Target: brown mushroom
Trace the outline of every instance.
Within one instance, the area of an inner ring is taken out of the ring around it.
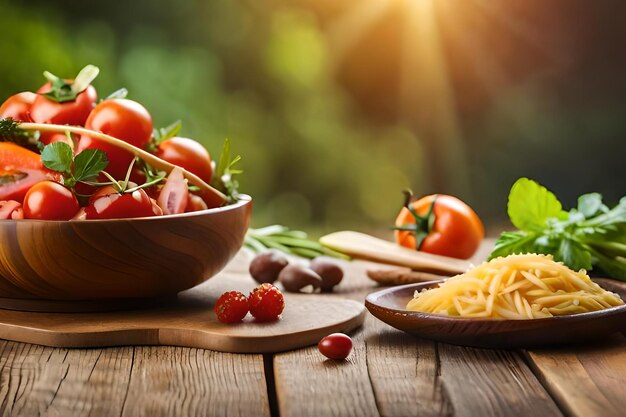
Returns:
[[[314,291],[322,286],[322,280],[319,275],[309,268],[293,264],[284,268],[280,273],[278,277],[279,282],[283,285],[284,289],[289,292],[302,292],[306,287],[311,286]]]
[[[321,290],[324,292],[328,292],[332,291],[333,287],[340,283],[343,279],[344,273],[341,267],[329,257],[316,257],[310,264],[310,268],[320,276],[322,280]]]
[[[250,274],[258,283],[272,283],[276,281],[280,272],[288,265],[288,260],[285,255],[275,250],[269,250],[258,255],[253,259],[249,267]]]

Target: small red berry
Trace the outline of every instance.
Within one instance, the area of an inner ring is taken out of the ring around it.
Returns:
[[[269,283],[264,283],[251,292],[248,298],[250,313],[259,321],[273,321],[278,319],[284,308],[284,299],[283,295],[277,287]]]
[[[214,310],[217,316],[218,320],[224,323],[233,323],[241,321],[245,317],[249,310],[248,301],[244,295],[241,292],[233,291],[222,293],[214,306]]]
[[[323,338],[318,344],[318,348],[321,353],[328,358],[340,360],[346,359],[349,355],[352,349],[353,343],[350,337],[342,333],[333,333]]]

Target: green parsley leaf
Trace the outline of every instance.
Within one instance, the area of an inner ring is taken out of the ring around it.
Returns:
[[[41,158],[44,165],[49,169],[64,173],[69,173],[73,160],[73,152],[70,146],[64,142],[54,142],[44,147],[41,153]]]
[[[513,254],[520,254],[532,252],[535,252],[534,242],[537,238],[537,235],[533,234],[528,234],[524,232],[503,232],[497,241],[496,241],[494,249],[489,257],[489,260],[499,257],[502,257]]]
[[[578,211],[588,218],[595,216],[603,207],[601,194],[597,193],[591,193],[582,195],[578,199]]]
[[[527,178],[520,178],[513,185],[510,192],[508,202],[508,214],[512,223],[520,230],[529,231],[541,231],[546,225],[546,221],[553,217],[562,218],[568,215],[563,211],[561,204],[554,194],[536,182]]]
[[[98,149],[86,149],[77,155],[74,160],[74,176],[76,181],[82,181],[94,179],[101,171],[105,169],[109,162],[105,152]]]

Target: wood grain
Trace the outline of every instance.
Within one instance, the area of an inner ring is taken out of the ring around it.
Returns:
[[[250,315],[241,324],[231,325],[220,323],[215,316],[213,305],[217,298],[225,291],[237,290],[247,294],[257,285],[248,275],[224,272],[216,278],[180,294],[176,301],[149,309],[95,313],[41,313],[0,310],[0,338],[57,347],[94,347],[128,345],[168,345],[203,348],[227,352],[250,353],[261,353],[283,351],[313,344],[328,333],[352,330],[362,324],[365,314],[364,305],[355,301],[303,294],[285,294],[286,307],[279,321],[258,324]]]
[[[584,417],[618,417],[624,415],[626,408],[626,338],[622,335],[617,335],[601,344],[555,350],[537,350],[528,352],[528,358],[533,367],[540,378],[562,408],[570,415]]]
[[[81,300],[158,297],[172,295],[201,283],[219,272],[240,249],[249,223],[252,202],[247,198],[232,205],[220,208],[179,215],[134,219],[70,221],[0,220],[0,293],[3,298],[53,300]]]
[[[76,350],[58,349],[0,341],[0,415],[38,416],[197,416],[214,415],[243,416],[269,416],[269,411],[261,355],[235,355],[195,349],[151,347],[131,347],[91,350]]]

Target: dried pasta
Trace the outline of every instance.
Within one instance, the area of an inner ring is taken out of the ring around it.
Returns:
[[[468,318],[513,319],[534,319],[601,310],[624,304],[623,300],[616,294],[605,290],[591,280],[584,270],[576,272],[559,262],[555,262],[551,255],[523,254],[497,258],[473,268],[462,274],[451,278],[440,284],[437,288],[427,289],[415,293],[414,298],[407,304],[407,309],[430,313]]]

